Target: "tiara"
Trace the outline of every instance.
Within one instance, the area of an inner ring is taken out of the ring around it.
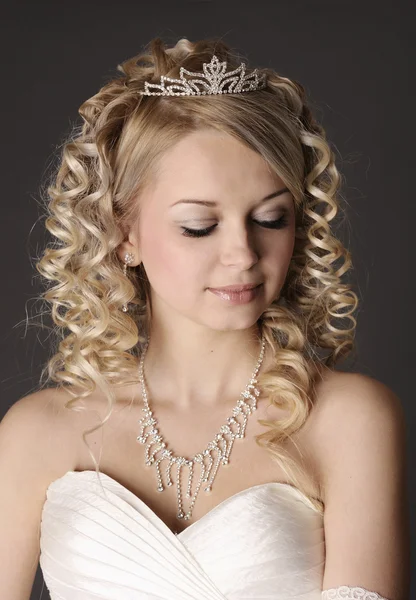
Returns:
[[[223,94],[228,93],[239,93],[261,89],[266,86],[266,79],[265,74],[259,74],[256,68],[249,75],[245,75],[245,69],[246,65],[242,62],[239,67],[227,73],[226,71],[227,65],[226,61],[220,62],[214,54],[212,60],[208,63],[203,63],[203,73],[187,71],[184,67],[180,67],[180,79],[170,78],[162,75],[160,79],[160,84],[153,84],[145,81],[145,90],[137,93],[144,95],[152,95],[156,96],[161,95],[169,96],[196,95]],[[197,78],[195,79],[185,79],[184,74]],[[165,86],[165,82],[170,82],[171,85]]]

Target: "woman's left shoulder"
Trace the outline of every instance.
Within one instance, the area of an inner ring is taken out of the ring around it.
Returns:
[[[391,454],[405,454],[406,422],[402,401],[392,388],[374,377],[355,372],[331,371],[325,368],[315,383],[315,395],[313,423],[310,432],[310,442],[314,448],[315,458],[323,477],[347,455],[354,456],[356,461],[361,461],[360,452],[368,458],[371,453],[369,448],[377,448],[382,438],[387,452],[389,444]]]
[[[319,412],[328,416],[332,420],[339,411],[340,415],[352,414],[352,416],[369,416],[375,412],[391,413],[392,416],[403,417],[403,408],[402,401],[392,388],[374,377],[357,372],[349,372],[326,369],[321,370],[315,384],[316,396],[316,401]]]

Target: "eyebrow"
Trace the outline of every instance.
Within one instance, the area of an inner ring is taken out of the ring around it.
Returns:
[[[217,206],[217,202],[213,201],[206,200],[190,199],[180,199],[171,206],[174,206],[180,203],[193,204],[197,204],[210,207]],[[260,202],[264,202],[281,195],[284,193],[289,192],[289,189],[286,187],[279,190],[275,191],[260,200]]]

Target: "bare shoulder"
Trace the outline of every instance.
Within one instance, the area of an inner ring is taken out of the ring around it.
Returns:
[[[22,397],[10,406],[0,422],[0,478],[2,489],[0,496],[0,529],[1,533],[0,554],[0,589],[8,590],[8,599],[29,598],[32,587],[40,555],[40,533],[42,513],[49,484],[69,470],[73,470],[74,458],[74,447],[71,441],[71,432],[65,407],[66,394],[52,389],[45,389]]]
[[[392,389],[382,382],[370,376],[355,372],[349,372],[326,370],[321,372],[321,376],[316,383],[317,409],[320,415],[319,426],[327,431],[327,435],[336,435],[339,431],[337,425],[342,427],[342,419],[353,419],[357,424],[365,422],[366,419],[376,417],[374,413],[401,420],[405,418],[401,400]],[[323,433],[322,428],[319,433]]]
[[[324,368],[321,372],[316,382],[317,391],[319,396],[318,401],[321,410],[327,410],[329,407],[334,410],[346,402],[352,406],[359,406],[363,409],[373,407],[380,407],[384,406],[387,408],[393,405],[400,411],[402,406],[400,400],[391,388],[382,382],[370,376],[355,372],[336,371]]]
[[[326,559],[323,590],[354,582],[366,589],[376,591],[384,597],[397,600],[408,597],[410,571],[409,504],[407,468],[406,421],[401,400],[391,388],[375,378],[357,373],[334,372],[325,374],[317,384],[317,412],[311,432],[320,473],[321,495],[325,505],[324,516]]]
[[[33,460],[35,456],[38,467],[38,473],[44,472],[46,478],[60,472],[63,469],[70,470],[75,463],[77,448],[75,444],[77,428],[75,412],[66,408],[66,402],[72,398],[65,390],[54,388],[45,388],[22,397],[10,406],[0,423],[3,443],[9,443],[13,437],[22,449],[22,458],[25,454]]]
[[[405,462],[405,449],[406,427],[405,416],[401,400],[391,388],[379,380],[364,374],[329,370],[323,372],[316,384],[316,409],[311,433],[314,452],[319,468],[324,498],[327,504],[329,491],[337,485],[340,469],[344,461],[364,463],[363,461],[377,460],[377,453],[369,451],[370,447],[375,448],[390,441],[391,447],[390,461]],[[377,465],[367,465],[368,470],[375,469]]]

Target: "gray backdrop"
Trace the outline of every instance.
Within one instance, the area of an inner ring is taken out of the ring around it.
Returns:
[[[36,389],[40,370],[48,354],[50,331],[39,326],[51,327],[49,318],[37,316],[41,306],[34,301],[41,288],[33,264],[46,240],[38,205],[40,186],[61,141],[78,117],[77,109],[84,100],[94,94],[121,61],[139,52],[152,37],[159,35],[170,44],[185,36],[192,40],[207,36],[220,36],[247,56],[252,66],[271,66],[282,74],[302,82],[338,156],[338,167],[347,179],[342,191],[349,205],[348,222],[341,236],[352,252],[355,266],[354,277],[362,306],[358,314],[357,353],[352,364],[340,367],[371,375],[387,384],[401,397],[407,417],[411,507],[415,506],[416,487],[414,430],[416,411],[414,401],[414,235],[416,219],[413,181],[411,177],[414,155],[413,102],[410,65],[414,63],[410,16],[404,3],[366,1],[258,1],[249,3],[205,0],[181,2],[73,1],[69,2],[16,2],[3,11],[3,56],[2,183],[1,254],[3,271],[0,353],[1,417],[16,400]],[[49,599],[39,568],[31,598]],[[415,540],[415,512],[411,511],[411,526]],[[416,598],[416,586],[413,579],[412,598]],[[416,570],[416,561],[413,555],[413,574]]]

